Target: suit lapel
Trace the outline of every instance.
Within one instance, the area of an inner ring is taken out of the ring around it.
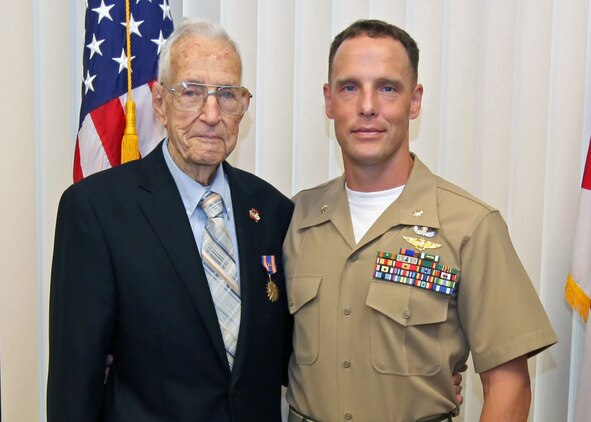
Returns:
[[[257,232],[261,228],[249,216],[249,211],[258,206],[254,188],[243,180],[229,164],[224,163],[224,169],[227,176],[231,190],[232,201],[239,254],[241,288],[241,320],[239,336],[232,375],[232,385],[236,384],[245,363],[248,351],[248,340],[251,330],[256,328],[256,322],[254,321],[256,301],[257,287],[256,280],[254,275],[263,272],[258,267],[261,257],[256,255],[256,251],[260,249],[258,245],[260,238]],[[261,286],[264,286],[264,279],[261,277]]]
[[[211,338],[215,349],[220,358],[227,364],[227,359],[218,321],[201,260],[183,204],[174,181],[166,165],[162,151],[162,143],[154,151],[142,160],[142,174],[139,184],[142,191],[139,205],[161,242],[185,287]]]

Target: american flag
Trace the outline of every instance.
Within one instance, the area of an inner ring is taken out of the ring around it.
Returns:
[[[576,225],[576,233],[572,256],[571,269],[567,277],[566,292],[566,298],[570,305],[579,313],[585,324],[585,336],[583,341],[582,360],[580,370],[578,374],[578,386],[576,392],[574,422],[588,422],[591,411],[591,403],[589,399],[591,395],[591,323],[589,317],[591,310],[591,262],[589,258],[591,253],[591,141],[590,139],[583,175],[578,217]]]
[[[87,0],[85,23],[85,43],[83,61],[82,97],[79,126],[74,157],[74,182],[95,172],[118,165],[121,161],[121,143],[125,126],[125,104],[127,100],[126,16],[125,0]],[[151,102],[151,87],[157,76],[157,59],[162,45],[174,28],[168,0],[130,0],[131,56],[133,99],[136,104],[136,124],[139,141],[140,156],[146,156],[165,135],[164,129],[153,114]]]

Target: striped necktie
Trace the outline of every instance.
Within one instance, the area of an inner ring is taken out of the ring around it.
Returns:
[[[236,264],[233,257],[234,245],[225,227],[223,215],[223,202],[221,196],[208,190],[204,195],[199,204],[207,216],[207,221],[203,235],[201,255],[210,290],[215,306],[216,312],[220,326],[230,369],[232,370],[239,331],[241,308]]]

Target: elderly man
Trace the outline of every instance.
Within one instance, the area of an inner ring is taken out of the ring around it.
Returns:
[[[481,421],[527,421],[531,393],[526,359],[557,341],[535,291],[514,250],[500,213],[452,184],[432,174],[409,149],[409,120],[418,117],[424,88],[417,83],[418,49],[414,40],[403,30],[378,20],[357,21],[335,38],[329,53],[329,81],[324,87],[326,113],[333,121],[344,164],[344,176],[296,195],[294,215],[284,246],[288,305],[295,318],[294,353],[290,362],[288,400],[290,407],[289,422],[314,421],[412,422],[449,420],[458,410],[450,377],[472,353],[475,370],[480,374],[485,395]]]
[[[236,145],[240,121],[250,102],[250,92],[241,85],[241,61],[236,46],[219,26],[204,21],[186,20],[181,23],[164,46],[160,56],[158,81],[153,88],[153,107],[167,131],[167,138],[146,158],[89,177],[67,189],[61,200],[57,222],[50,294],[50,354],[47,403],[48,422],[139,421],[270,421],[280,421],[281,384],[285,384],[287,363],[291,350],[292,321],[288,312],[282,262],[282,244],[292,212],[292,203],[264,180],[232,167],[225,161]],[[113,355],[110,371],[105,378],[105,359]]]

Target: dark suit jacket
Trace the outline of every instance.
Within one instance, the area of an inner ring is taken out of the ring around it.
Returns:
[[[230,184],[238,242],[241,282],[242,318],[233,372],[229,371],[218,322],[199,254],[182,201],[159,146],[144,159],[91,176],[67,189],[60,202],[56,228],[50,298],[50,349],[47,406],[48,422],[78,421],[89,422],[98,420],[139,422],[162,421],[280,421],[280,385],[286,383],[287,362],[291,351],[292,321],[287,309],[282,260],[282,244],[293,209],[292,202],[263,180],[223,163]],[[267,275],[261,263],[261,255],[275,255],[279,271],[272,277],[280,290],[279,302],[273,303],[266,296]],[[105,358],[110,352],[115,358],[105,385]],[[260,221],[256,222],[248,216],[253,207],[260,214]]]

